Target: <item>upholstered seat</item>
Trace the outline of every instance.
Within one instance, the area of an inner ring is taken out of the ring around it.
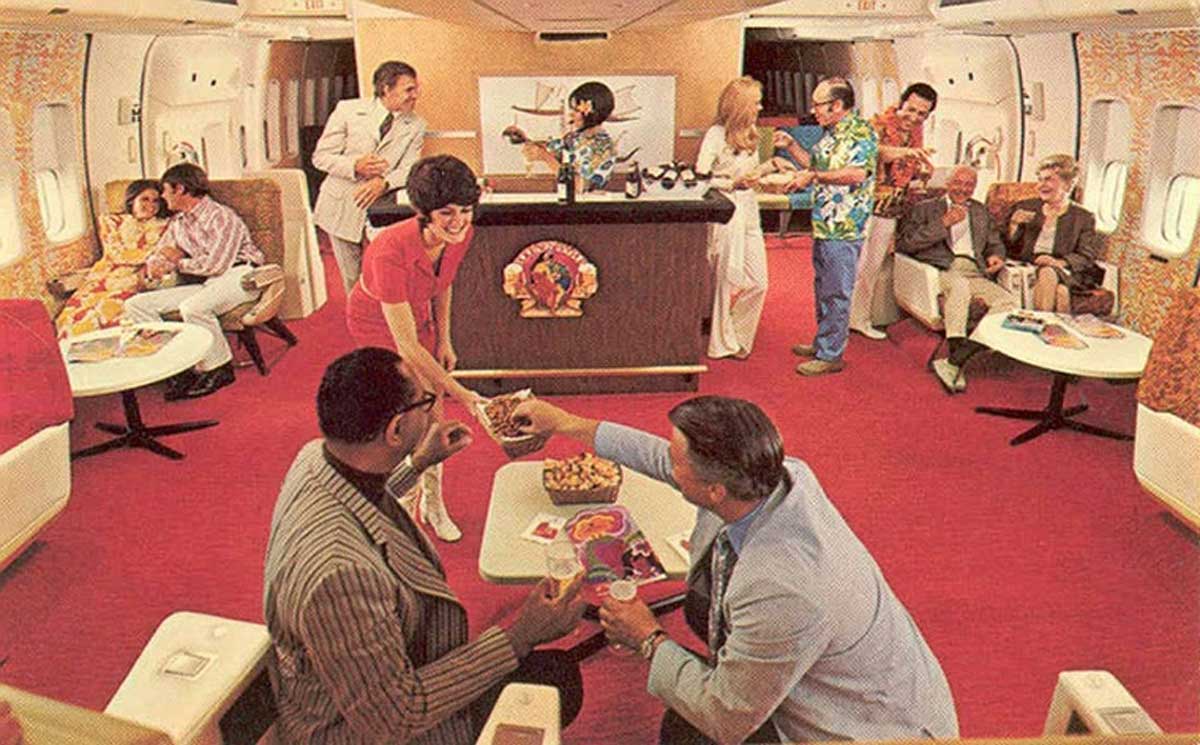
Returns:
[[[1134,470],[1141,485],[1195,529],[1200,531],[1200,288],[1180,290],[1156,334],[1145,370],[1137,391],[1138,405],[1135,435]]]
[[[235,210],[245,223],[255,245],[264,253],[266,264],[247,278],[263,291],[256,300],[238,305],[220,316],[222,328],[227,332],[235,334],[246,349],[261,374],[266,375],[268,370],[254,331],[260,328],[283,340],[290,347],[297,343],[297,339],[278,316],[286,290],[282,268],[285,250],[283,211],[280,186],[268,178],[247,179],[210,181],[211,196],[215,200]],[[122,209],[124,191],[130,181],[120,180],[106,183],[106,202],[111,213]]]

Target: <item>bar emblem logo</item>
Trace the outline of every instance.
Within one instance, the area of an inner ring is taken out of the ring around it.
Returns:
[[[597,269],[584,254],[575,247],[562,241],[542,240],[524,247],[504,269],[503,286],[505,294],[521,303],[519,314],[521,318],[573,318],[583,316],[582,301],[592,296],[598,290]]]

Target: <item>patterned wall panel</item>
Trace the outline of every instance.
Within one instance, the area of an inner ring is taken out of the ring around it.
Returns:
[[[82,34],[58,34],[0,31],[0,90],[4,91],[0,104],[10,117],[16,162],[15,177],[24,250],[16,262],[0,270],[0,297],[27,297],[42,300],[53,314],[57,305],[46,289],[46,281],[55,276],[90,265],[95,257],[95,242],[90,215],[85,214],[86,231],[80,239],[60,244],[51,244],[44,235],[32,169],[32,122],[34,109],[42,103],[67,103],[78,116],[81,104],[82,78],[85,55],[85,40]],[[81,124],[77,116],[74,122],[81,178],[83,161]],[[79,198],[86,202],[86,185],[81,183]]]
[[[1200,30],[1196,29],[1155,32],[1087,32],[1078,37],[1082,92],[1081,98],[1085,120],[1091,101],[1103,97],[1121,98],[1129,105],[1132,123],[1131,161],[1122,215],[1117,229],[1108,239],[1108,260],[1121,266],[1121,322],[1152,337],[1161,324],[1176,290],[1190,285],[1200,258],[1200,237],[1195,237],[1186,256],[1164,263],[1150,259],[1150,252],[1140,238],[1141,209],[1146,193],[1155,106],[1162,102],[1200,104]],[[1082,153],[1087,151],[1087,121],[1083,122]]]

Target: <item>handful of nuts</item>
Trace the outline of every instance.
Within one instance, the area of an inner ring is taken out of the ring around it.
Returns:
[[[520,430],[519,424],[512,416],[515,409],[524,399],[511,396],[502,396],[491,399],[485,406],[485,414],[487,419],[496,435],[503,437],[522,437],[527,435]]]
[[[610,487],[619,485],[621,481],[621,471],[619,465],[606,459],[600,458],[590,453],[584,453],[561,460],[547,458],[544,462],[544,476],[543,483],[548,490],[585,490]]]

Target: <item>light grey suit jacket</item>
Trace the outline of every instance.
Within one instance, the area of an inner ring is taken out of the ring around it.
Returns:
[[[376,99],[361,98],[341,100],[330,116],[312,155],[313,166],[327,174],[321,186],[314,213],[315,224],[327,232],[348,241],[356,242],[362,239],[366,218],[366,210],[355,206],[353,195],[359,184],[355,177],[354,162],[365,154],[375,153],[387,160],[392,167],[385,175],[389,190],[404,187],[411,168],[420,157],[426,128],[424,120],[416,115],[396,118],[386,136],[380,141],[379,129],[384,113],[383,107],[375,103]]]
[[[951,692],[939,664],[909,614],[888,585],[876,563],[822,491],[809,467],[792,457],[785,460],[792,488],[778,487],[751,524],[722,600],[729,629],[715,668],[670,640],[660,645],[653,658],[647,690],[717,742],[742,742],[769,718],[784,742],[816,740],[954,738],[959,733]],[[596,433],[596,452],[652,477],[673,484],[667,442],[637,430],[605,422]],[[715,513],[700,509],[691,537],[689,587],[705,595],[700,563],[724,523]]]
[[[265,566],[264,615],[273,643],[267,663],[278,708],[280,742],[337,745],[392,742],[470,745],[474,740],[468,705],[519,665],[506,633],[492,626],[469,642],[467,614],[435,564],[436,550],[420,530],[416,532],[424,550],[324,460],[321,440],[312,441],[302,449],[288,472],[273,515]]]

